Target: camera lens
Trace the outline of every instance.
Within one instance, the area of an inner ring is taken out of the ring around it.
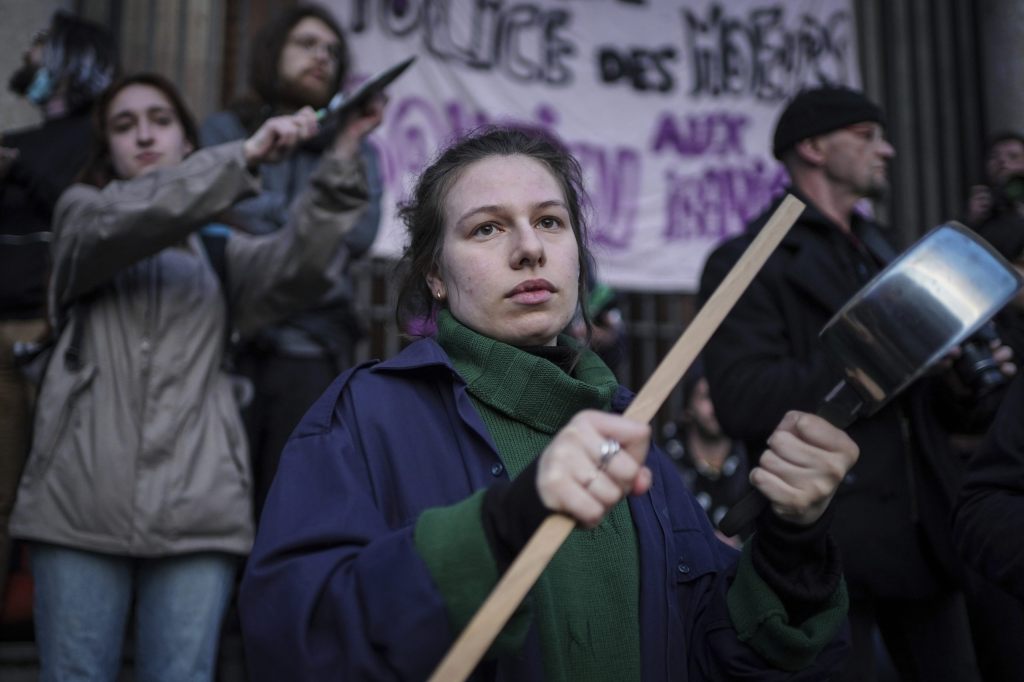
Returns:
[[[954,365],[962,381],[976,391],[979,397],[987,394],[1006,383],[1006,376],[1000,371],[999,364],[995,359],[990,346],[992,341],[998,339],[998,334],[993,323],[989,321],[961,346],[962,356]]]
[[[963,354],[956,366],[962,380],[977,391],[980,395],[984,395],[1004,383],[1004,377],[990,350],[979,343],[973,342],[962,345]]]
[[[1013,175],[1004,184],[1002,188],[1002,195],[1008,200],[1013,202],[1024,201],[1024,176],[1020,175]]]

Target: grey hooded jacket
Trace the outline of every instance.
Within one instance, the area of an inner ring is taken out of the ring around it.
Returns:
[[[71,339],[71,325],[65,325],[42,385],[37,410],[32,451],[21,482],[11,524],[12,536],[94,551],[134,556],[158,556],[199,551],[249,552],[253,534],[249,463],[244,433],[228,375],[222,369],[227,308],[217,277],[195,232],[234,202],[259,191],[259,178],[246,169],[241,141],[198,151],[181,163],[128,181],[114,181],[102,189],[76,184],[63,194],[56,209],[51,303],[84,317],[81,368],[72,372],[61,359]],[[305,193],[297,199],[287,228],[263,237],[232,233],[226,252],[234,327],[247,334],[301,307],[313,304],[342,277],[344,237],[365,210],[367,192],[362,163],[324,156]]]

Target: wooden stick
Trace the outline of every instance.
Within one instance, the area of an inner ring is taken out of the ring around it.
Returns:
[[[761,231],[659,365],[623,415],[641,422],[649,422],[757,273],[802,212],[805,205],[790,194],[784,200]],[[430,678],[430,682],[464,682],[575,526],[574,519],[561,514],[553,514],[544,521],[509,568]]]

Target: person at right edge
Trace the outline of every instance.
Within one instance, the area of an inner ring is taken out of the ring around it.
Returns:
[[[969,192],[965,222],[1024,274],[1024,134],[1012,130],[993,135],[988,143],[985,161],[986,183],[972,186]],[[996,316],[1000,336],[1012,348],[1017,357],[1024,355],[1024,293],[1021,293]]]
[[[1024,606],[965,570],[952,547],[950,514],[962,474],[962,463],[951,454],[946,430],[971,417],[974,400],[953,371],[943,364],[871,417],[860,419],[847,429],[863,454],[836,493],[834,528],[850,589],[850,618],[853,650],[840,679],[861,682],[876,680],[875,627],[903,680],[956,681],[1019,679],[1024,667]],[[883,229],[854,209],[863,198],[880,199],[888,188],[887,165],[895,150],[884,136],[883,110],[861,93],[844,87],[826,86],[800,92],[785,107],[774,132],[773,151],[791,176],[791,192],[808,206],[709,343],[704,356],[713,401],[725,431],[748,442],[749,452],[757,453],[779,418],[789,409],[812,411],[842,376],[841,369],[831,364],[817,338],[821,329],[896,253]],[[765,223],[773,207],[751,223],[746,232],[719,246],[709,257],[701,278],[700,299],[705,302]],[[994,350],[1004,372],[1013,373],[1009,347]]]

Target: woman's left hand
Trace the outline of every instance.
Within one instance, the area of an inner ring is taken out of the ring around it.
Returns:
[[[338,133],[335,139],[332,151],[334,155],[343,158],[353,158],[359,150],[359,146],[363,138],[371,132],[382,122],[384,110],[387,103],[387,96],[381,92],[372,97],[362,108],[351,114],[343,120]]]
[[[800,525],[811,525],[821,517],[840,483],[859,458],[859,448],[849,436],[823,419],[812,414],[789,411],[768,440],[768,449],[762,454],[758,464],[750,473],[749,482],[767,497],[775,514],[787,521]]]
[[[314,136],[320,128],[313,108],[305,107],[293,114],[273,117],[266,120],[244,144],[244,152],[247,165],[252,167],[262,163],[273,163],[282,159],[299,143]]]

